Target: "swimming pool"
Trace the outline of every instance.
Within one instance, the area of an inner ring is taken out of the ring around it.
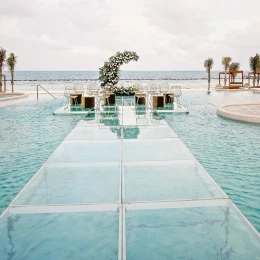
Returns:
[[[18,95],[10,95],[0,94],[0,98],[7,98],[16,96]]]
[[[190,115],[165,115],[166,120],[202,164],[221,186],[225,191],[243,211],[256,228],[260,231],[259,212],[259,183],[260,165],[259,161],[260,149],[259,133],[260,127],[259,125],[241,123],[221,118],[216,115],[216,107],[221,104],[233,102],[241,102],[256,101],[260,98],[252,93],[242,92],[230,93],[224,92],[207,94],[199,92],[184,93],[181,103],[189,109]],[[66,136],[82,116],[53,116],[52,112],[65,103],[64,99],[55,100],[32,102],[1,108],[0,118],[1,124],[0,138],[1,142],[0,153],[0,183],[2,188],[0,192],[0,210],[4,208],[23,187]]]
[[[36,172],[71,130],[79,120],[78,116],[70,117],[56,117],[52,115],[52,111],[65,103],[64,99],[58,99],[56,100],[43,100],[26,102],[0,108],[0,196],[0,212],[4,209]]]
[[[249,102],[256,103],[260,101],[260,96],[247,92],[213,92],[209,95],[206,93],[194,93],[184,94],[182,98],[182,103],[189,108],[190,114],[174,116],[166,115],[166,119],[170,125],[194,155],[223,189],[232,199],[260,232],[260,192],[259,188],[260,182],[260,140],[259,136],[260,132],[260,124],[245,123],[222,118],[216,115],[216,109],[219,105],[231,103],[245,103]]]

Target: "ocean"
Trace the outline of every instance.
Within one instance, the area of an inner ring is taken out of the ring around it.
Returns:
[[[77,82],[82,82],[85,86],[90,82],[98,82],[99,72],[97,71],[15,71],[15,91],[31,91],[35,90],[35,86],[38,84],[52,91],[59,90],[63,90],[65,86],[72,85]],[[145,83],[152,82],[154,83],[167,82],[172,85],[180,85],[184,89],[207,89],[207,71],[121,71],[119,84],[125,84],[130,85],[141,82]],[[211,76],[211,87],[215,88],[215,86],[218,82],[218,71],[212,71]],[[10,78],[10,74],[7,70],[5,73],[7,78],[7,90],[11,90]]]

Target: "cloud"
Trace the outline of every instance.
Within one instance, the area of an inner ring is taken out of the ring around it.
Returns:
[[[228,55],[241,62],[241,67],[247,70],[249,57],[260,51],[258,47],[259,37],[256,30],[260,24],[258,13],[259,2],[252,0],[251,5],[246,2],[213,0],[209,2],[208,0],[108,0],[28,0],[23,2],[19,0],[11,0],[1,3],[0,16],[0,38],[1,46],[6,48],[8,52],[14,52],[19,58],[18,70],[96,70],[112,55],[118,51],[130,50],[138,53],[141,59],[136,63],[130,63],[122,69],[135,70],[203,70],[203,60],[209,57],[213,57],[215,61],[214,69],[221,69],[221,58]]]

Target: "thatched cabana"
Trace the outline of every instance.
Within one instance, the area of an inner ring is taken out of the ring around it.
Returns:
[[[219,72],[219,84],[221,84],[221,75],[224,75],[224,77],[226,73],[227,77],[228,84],[226,86],[227,89],[238,89],[242,87],[243,87],[244,83],[244,74],[242,70],[236,70],[238,71],[230,70],[225,73],[225,72]],[[241,74],[241,81],[235,81],[237,74]]]

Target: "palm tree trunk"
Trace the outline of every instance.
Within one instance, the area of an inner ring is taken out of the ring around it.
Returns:
[[[254,72],[253,83],[253,87],[255,87],[256,74]]]
[[[208,70],[208,92],[210,89],[210,70]]]
[[[2,66],[0,66],[0,92],[2,92]]]
[[[260,79],[259,74],[257,74],[257,86],[259,86],[259,81]]]
[[[226,89],[226,80],[227,82],[226,73],[226,69],[225,72],[225,80],[224,85]]]
[[[14,92],[14,71],[11,71],[11,80],[12,88],[12,92]]]

